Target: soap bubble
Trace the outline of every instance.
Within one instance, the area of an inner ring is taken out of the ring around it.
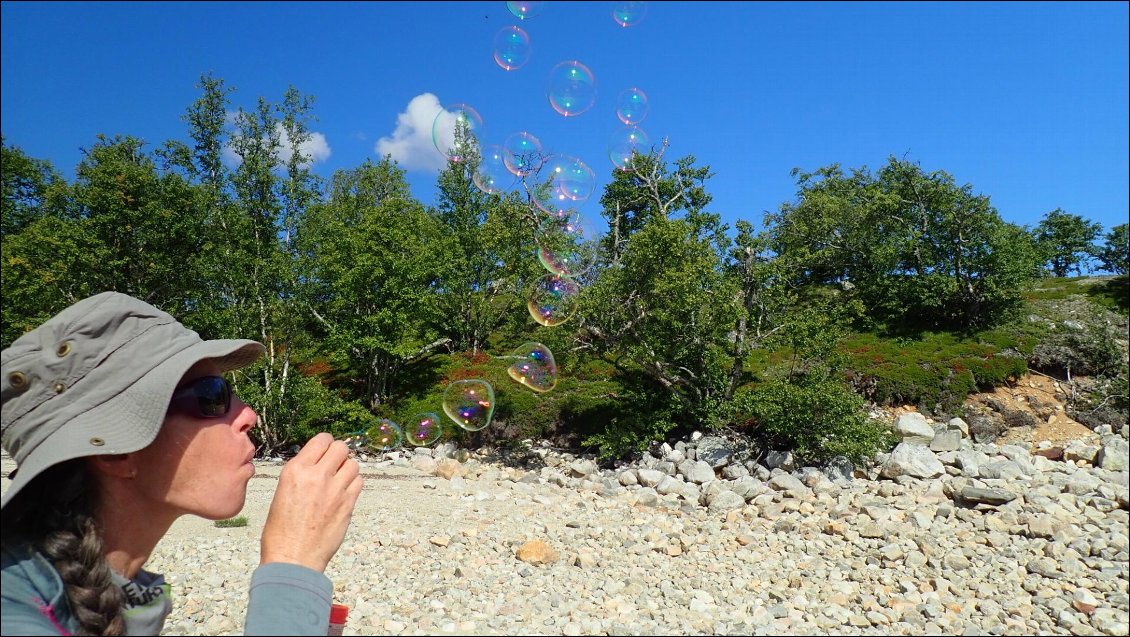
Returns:
[[[525,176],[537,169],[537,164],[541,158],[542,146],[540,141],[530,133],[523,131],[509,135],[503,145],[504,160],[506,168],[513,174],[519,177]]]
[[[596,89],[595,78],[591,70],[579,61],[566,61],[558,64],[550,71],[548,82],[548,97],[553,110],[566,117],[576,116],[590,109],[596,101]]]
[[[574,212],[563,217],[546,217],[539,225],[537,233],[538,257],[541,264],[551,273],[560,276],[574,278],[583,274],[594,266],[599,250],[599,237],[590,222],[578,213]]]
[[[523,20],[535,17],[541,13],[544,8],[545,1],[524,1],[512,2],[508,1],[506,4],[509,11],[516,17]]]
[[[644,154],[648,152],[649,139],[645,131],[637,126],[629,126],[617,129],[610,138],[608,148],[608,156],[617,169],[630,170],[630,164],[634,153]]]
[[[580,291],[580,285],[572,279],[552,274],[547,274],[533,283],[527,298],[527,307],[533,319],[543,326],[551,327],[562,324],[572,316],[576,309],[577,301]]]
[[[537,392],[542,393],[550,391],[555,387],[557,380],[557,368],[553,354],[545,345],[534,342],[524,344],[512,352],[509,358],[519,359],[508,367],[508,373],[512,379]]]
[[[478,431],[489,425],[494,409],[494,394],[493,389],[487,381],[476,379],[453,381],[444,392],[443,410],[458,426],[469,431]]]
[[[645,16],[647,11],[647,2],[641,1],[616,2],[612,12],[612,17],[616,23],[623,27],[629,27],[639,24]]]
[[[408,444],[415,446],[426,446],[439,439],[442,434],[442,423],[439,416],[431,412],[423,412],[415,415],[404,428],[405,440]]]
[[[616,113],[619,120],[626,125],[638,125],[646,116],[649,108],[647,95],[640,89],[633,87],[621,92],[617,98],[616,105]]]
[[[401,429],[397,424],[390,420],[386,419],[379,419],[377,424],[370,428],[366,434],[372,447],[381,451],[388,451],[400,447],[403,441],[403,434]]]
[[[469,105],[460,103],[448,106],[439,112],[433,120],[432,131],[433,144],[442,155],[456,162],[464,161],[471,150],[476,148],[483,133],[483,120],[477,111]],[[467,130],[469,137],[457,143],[455,137],[456,126],[464,126]]]
[[[511,187],[515,182],[515,177],[507,168],[502,147],[495,145],[488,145],[482,149],[479,163],[472,175],[472,181],[482,191],[489,194],[499,193]]]
[[[493,44],[493,56],[496,63],[505,70],[510,71],[518,69],[525,65],[530,59],[532,50],[529,36],[524,30],[516,26],[508,26],[500,30],[495,36]]]

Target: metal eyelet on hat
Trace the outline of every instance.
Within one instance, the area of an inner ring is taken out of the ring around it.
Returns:
[[[13,388],[21,391],[27,388],[29,381],[28,377],[23,372],[17,371],[9,373],[9,381]]]
[[[104,446],[105,442],[102,438],[94,437],[89,440],[90,444],[94,446]]]
[[[54,390],[57,394],[61,394],[66,388],[65,384],[61,382],[57,382],[54,386]]]
[[[57,356],[64,357],[70,353],[72,349],[72,345],[73,341],[66,341],[58,346],[57,351]]]

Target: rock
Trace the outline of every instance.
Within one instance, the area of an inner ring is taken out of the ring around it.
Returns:
[[[1029,573],[1037,574],[1044,577],[1053,578],[1058,575],[1058,567],[1055,559],[1048,557],[1040,557],[1027,562],[1026,569]]]
[[[788,474],[782,474],[769,479],[768,486],[774,490],[779,491],[786,491],[796,495],[801,495],[807,493],[808,489],[800,480],[793,476]]]
[[[946,473],[943,465],[929,449],[919,444],[903,442],[897,445],[880,472],[883,477],[892,479],[905,475],[918,478],[933,478]]]
[[[655,487],[668,474],[652,469],[639,469],[637,473],[639,484],[645,487]]]
[[[541,540],[531,540],[523,544],[517,551],[516,555],[518,559],[524,562],[532,564],[548,564],[557,560],[559,556],[558,552]]]
[[[711,465],[703,461],[697,460],[687,460],[679,464],[678,468],[679,472],[690,482],[701,484],[715,479],[714,469]]]
[[[724,478],[732,480],[749,476],[750,474],[749,470],[744,466],[740,464],[727,464],[722,471],[722,475]]]
[[[912,412],[900,416],[896,419],[893,429],[895,434],[905,443],[929,445],[935,436],[934,430],[927,422],[925,417],[921,413]]]
[[[995,489],[966,486],[961,489],[957,494],[957,499],[967,503],[985,504],[997,506],[1007,503],[1015,499],[1017,495],[1011,492]]]
[[[582,478],[586,477],[598,469],[596,466],[591,460],[584,459],[580,459],[573,462],[569,465],[569,470],[572,477]]]
[[[959,417],[954,417],[947,422],[946,427],[946,431],[959,431],[963,438],[969,438],[970,436],[968,423]]]
[[[1128,621],[1128,615],[1125,609],[1101,608],[1095,611],[1091,618],[1091,625],[1107,635],[1126,635],[1130,630],[1130,621]]]
[[[745,505],[745,499],[740,495],[728,490],[723,490],[716,493],[712,496],[708,497],[708,507],[711,512],[723,512],[739,508]]]
[[[1092,615],[1100,604],[1099,600],[1095,598],[1093,594],[1088,590],[1084,588],[1075,589],[1073,596],[1073,607],[1080,612],[1088,615]]]
[[[1095,459],[1095,465],[1109,471],[1130,471],[1130,444],[1120,436],[1108,436],[1103,442],[1103,444]]]
[[[419,455],[414,455],[410,463],[413,468],[427,474],[434,474],[438,465],[438,463],[431,456]]]
[[[853,478],[854,467],[851,461],[845,456],[835,456],[828,461],[824,468],[825,475],[831,480],[835,482],[850,482]]]
[[[929,444],[930,450],[936,452],[956,451],[961,448],[962,435],[960,431],[954,430],[948,430],[937,433]]]
[[[983,479],[995,479],[1014,480],[1025,476],[1026,474],[1015,462],[1008,460],[999,460],[980,466],[979,471],[979,477]]]
[[[979,477],[980,466],[989,462],[989,458],[983,452],[972,450],[961,450],[956,453],[954,463],[962,471],[963,475],[973,478]]]
[[[766,455],[764,461],[765,466],[770,470],[779,468],[785,471],[793,471],[796,467],[796,460],[791,452],[787,452],[769,451]]]
[[[1081,440],[1075,440],[1068,444],[1064,449],[1064,459],[1070,462],[1076,462],[1081,460],[1090,464],[1094,464],[1095,458],[1100,451],[1100,447],[1090,445]]]
[[[438,462],[435,471],[435,475],[448,480],[465,475],[466,471],[465,466],[454,459],[448,458],[444,458]]]
[[[624,486],[634,486],[639,483],[636,472],[630,469],[623,471],[618,475],[618,482]]]
[[[706,436],[698,440],[696,460],[709,464],[714,469],[722,467],[728,464],[733,454],[733,450],[726,440],[717,436]]]
[[[659,496],[655,489],[649,487],[645,487],[636,491],[634,497],[634,504],[646,506],[654,506],[658,504]]]
[[[1052,461],[1063,460],[1064,458],[1064,448],[1060,446],[1054,446],[1041,449],[1039,449],[1033,452],[1033,456],[1040,456]]]

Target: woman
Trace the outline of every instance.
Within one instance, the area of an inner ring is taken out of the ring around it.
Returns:
[[[124,294],[108,292],[78,302],[15,341],[2,355],[2,446],[18,464],[2,499],[2,631],[4,635],[115,634],[158,634],[171,607],[169,588],[161,576],[141,569],[159,541],[179,516],[192,513],[212,520],[232,517],[243,508],[255,448],[248,436],[258,416],[235,395],[223,374],[250,364],[264,352],[261,344],[246,340],[204,340],[161,310]],[[245,634],[326,634],[333,585],[322,573],[341,543],[361,488],[360,470],[343,443],[319,433],[282,469],[260,542],[260,565],[252,575]]]

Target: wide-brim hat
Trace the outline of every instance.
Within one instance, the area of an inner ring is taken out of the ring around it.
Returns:
[[[257,341],[238,339],[205,340],[166,313],[142,301],[118,292],[107,292],[77,302],[17,340],[2,352],[2,445],[18,465],[0,506],[5,507],[22,488],[51,466],[76,458],[133,452],[145,448],[158,436],[174,390],[190,367],[207,358],[224,373],[253,363],[265,350]]]

